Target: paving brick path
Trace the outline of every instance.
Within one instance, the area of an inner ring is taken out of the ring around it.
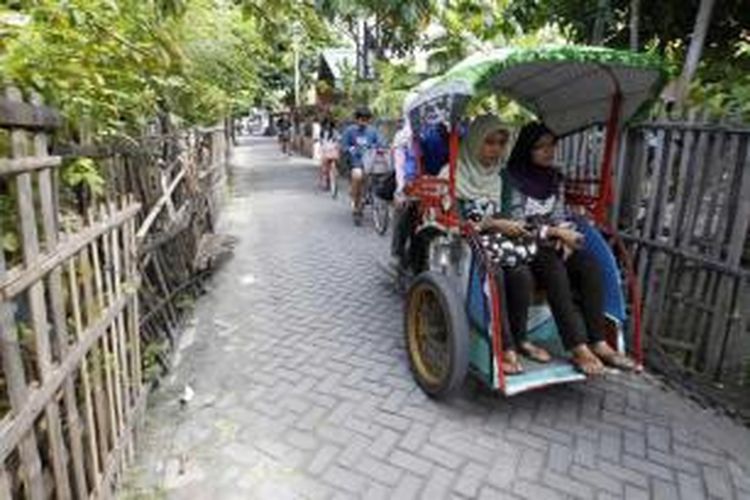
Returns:
[[[311,188],[315,172],[310,161],[283,158],[269,139],[253,139],[235,152],[232,199],[225,218],[230,231],[240,238],[235,255],[212,281],[209,293],[198,302],[195,323],[185,331],[176,369],[152,398],[137,464],[130,471],[124,498],[226,499],[359,498],[377,499],[506,498],[657,499],[750,498],[750,431],[704,410],[659,385],[653,378],[632,376],[557,387],[504,399],[469,386],[457,400],[440,404],[427,399],[414,384],[408,370],[402,336],[402,303],[374,262],[386,255],[387,239],[376,236],[371,227],[353,228],[344,200],[335,201]],[[186,383],[195,390],[195,397],[183,410],[177,402]]]

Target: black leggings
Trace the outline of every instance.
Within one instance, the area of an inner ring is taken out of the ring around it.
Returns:
[[[503,308],[502,315],[503,320],[502,333],[503,350],[515,349],[520,344],[526,341],[527,331],[528,310],[534,289],[534,279],[527,265],[520,265],[513,268],[503,270],[502,276],[496,276],[496,281],[501,294],[504,290]]]
[[[404,267],[408,267],[408,252],[406,251],[407,243],[414,230],[417,214],[417,207],[415,203],[408,202],[394,210],[394,222],[392,234],[391,249],[391,255],[399,259]]]
[[[583,343],[594,343],[604,339],[605,321],[603,309],[604,292],[601,274],[597,263],[590,254],[583,251],[575,251],[565,260],[551,247],[541,247],[530,266],[536,280],[547,293],[547,299],[559,330],[565,348],[569,350]]]

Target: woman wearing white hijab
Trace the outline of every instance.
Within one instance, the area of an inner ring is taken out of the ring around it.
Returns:
[[[462,215],[475,221],[480,231],[500,233],[510,238],[529,236],[521,222],[501,217],[502,189],[501,170],[509,147],[510,131],[493,115],[482,115],[473,120],[460,146],[456,185],[456,191]],[[536,361],[545,363],[551,359],[549,353],[527,340],[526,333],[528,310],[533,289],[533,278],[527,266],[523,264],[503,271],[506,311],[503,316],[508,318],[507,327],[502,328],[503,336],[503,371],[508,374],[515,374],[523,371],[515,349]]]

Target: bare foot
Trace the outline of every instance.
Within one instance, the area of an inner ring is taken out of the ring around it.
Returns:
[[[599,341],[592,345],[591,349],[596,356],[605,364],[612,367],[628,371],[633,371],[636,367],[636,363],[628,357],[612,349],[606,341]]]
[[[603,373],[604,366],[600,360],[589,348],[586,344],[581,344],[572,349],[573,357],[573,362],[581,372],[587,375],[597,375]]]
[[[521,352],[526,356],[535,361],[542,363],[546,363],[550,361],[551,357],[549,353],[544,349],[528,341],[526,341],[521,343],[519,347]]]
[[[513,375],[518,374],[523,372],[523,368],[518,358],[517,353],[513,350],[507,350],[503,352],[503,364],[502,369],[505,374],[509,375]]]

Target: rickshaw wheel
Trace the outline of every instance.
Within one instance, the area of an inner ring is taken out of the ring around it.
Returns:
[[[444,275],[428,271],[419,275],[410,287],[407,296],[405,323],[406,343],[412,372],[418,384],[427,395],[436,398],[444,398],[450,395],[462,385],[468,369],[469,335],[468,322],[462,301],[458,292],[459,288]]]

